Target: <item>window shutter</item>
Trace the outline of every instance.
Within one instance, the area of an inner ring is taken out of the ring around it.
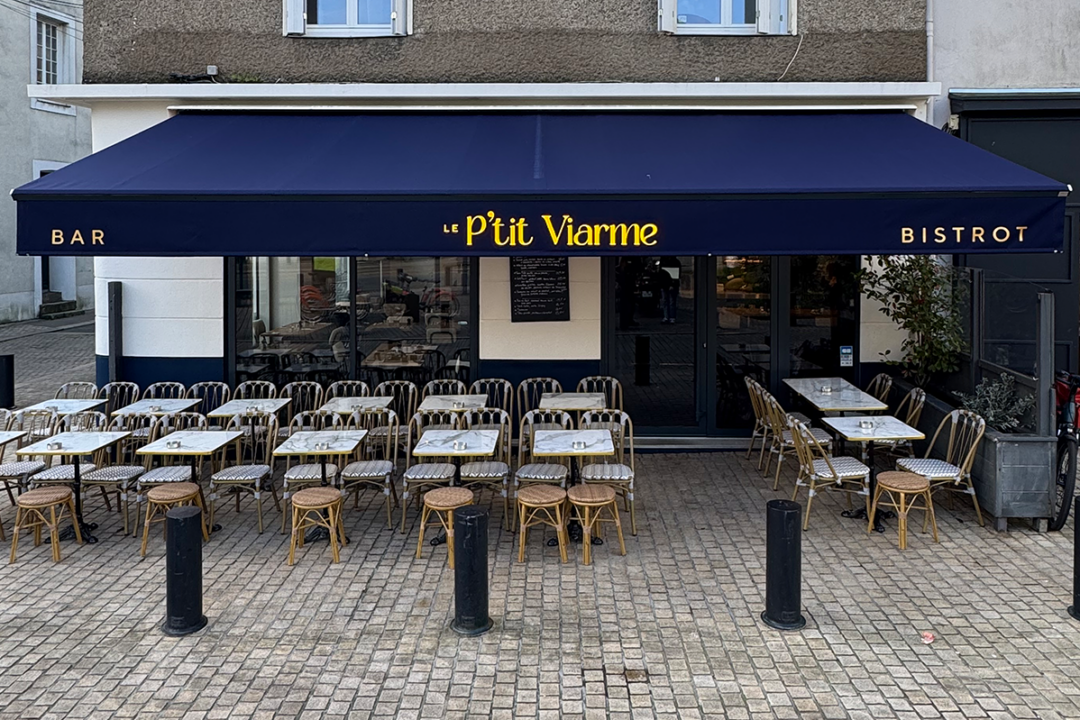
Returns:
[[[305,0],[283,0],[283,35],[288,36],[303,36],[306,31],[305,8]]]
[[[781,31],[781,22],[782,0],[757,0],[757,32],[761,34],[779,34]]]
[[[667,33],[675,33],[677,25],[677,0],[658,0],[658,28],[660,32]]]
[[[396,36],[403,36],[412,34],[411,7],[411,0],[391,0],[392,4],[391,17],[392,34]]]

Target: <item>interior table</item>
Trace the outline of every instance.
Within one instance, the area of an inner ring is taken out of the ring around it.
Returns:
[[[82,456],[91,455],[129,436],[130,432],[67,432],[58,434],[16,450],[16,455],[24,457],[45,456],[71,456],[74,474],[73,492],[75,497],[76,517],[74,521],[79,523],[81,533],[84,540],[92,544],[97,542],[91,531],[99,527],[94,523],[85,523],[83,516],[81,498],[81,475],[80,460]],[[62,540],[72,539],[76,536],[72,525],[62,531],[59,536]]]
[[[607,403],[605,395],[601,393],[560,392],[556,393],[543,393],[537,409],[548,411],[581,411],[604,410]]]
[[[183,398],[179,399],[144,399],[118,409],[112,413],[114,417],[118,416],[149,413],[158,417],[189,410],[199,404],[202,400],[195,398]]]
[[[863,448],[863,460],[870,469],[870,499],[872,502],[876,489],[876,471],[873,465],[874,442],[885,441],[893,442],[925,439],[925,434],[892,416],[849,416],[847,417],[823,417],[822,422],[847,441],[860,443]],[[894,517],[891,511],[879,511],[875,518],[875,531],[884,532],[882,520]],[[850,511],[843,511],[842,516],[867,520],[865,507]]]
[[[785,378],[782,382],[821,412],[871,412],[887,410],[889,405],[864,392],[846,380],[836,377],[826,377],[822,378]]]
[[[34,405],[23,408],[23,410],[49,410],[54,412],[61,417],[71,414],[90,411],[106,403],[107,399],[55,399],[41,402]]]
[[[384,409],[388,408],[394,399],[390,396],[367,396],[363,397],[337,397],[327,400],[319,409],[326,412],[349,416],[355,412],[365,412]]]
[[[229,418],[254,412],[276,413],[287,406],[291,402],[291,398],[277,398],[273,399],[235,399],[225,403],[216,409],[207,414],[207,418]]]
[[[440,411],[463,412],[485,408],[488,400],[487,395],[479,394],[471,395],[430,395],[424,398],[417,410],[426,411]]]
[[[494,456],[500,433],[496,430],[444,430],[433,429],[425,431],[415,446],[412,453],[414,457],[448,457],[455,460],[455,483],[460,483],[460,466],[456,460],[468,457],[489,457]],[[447,542],[445,533],[441,533],[429,541],[434,546]],[[486,400],[486,396],[471,396],[483,398]],[[459,398],[464,396],[450,396]]]
[[[200,485],[200,467],[203,459],[221,450],[231,442],[239,442],[243,435],[242,431],[215,431],[195,430],[193,431],[176,431],[138,449],[136,454],[155,456],[182,456],[191,458],[192,481]],[[221,525],[215,525],[210,529],[216,531],[221,529]],[[237,448],[237,457],[240,457],[240,452]],[[171,447],[175,442],[180,445]],[[205,523],[209,518],[204,518]]]
[[[292,434],[274,450],[273,455],[279,457],[313,456],[318,458],[321,466],[321,486],[329,486],[326,469],[328,457],[348,455],[354,453],[367,434],[367,429],[350,430],[299,431]],[[305,542],[319,540],[329,540],[329,533],[325,528],[315,527],[305,535]]]

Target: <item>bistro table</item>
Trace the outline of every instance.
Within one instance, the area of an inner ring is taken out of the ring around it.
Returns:
[[[827,377],[823,378],[785,378],[782,382],[821,412],[870,412],[888,410],[888,405],[875,397],[864,392],[844,379],[836,377]]]
[[[417,410],[422,411],[440,411],[463,412],[482,409],[487,406],[488,396],[481,394],[471,394],[469,395],[430,395],[424,398]]]
[[[207,414],[207,418],[230,418],[256,412],[276,413],[285,407],[291,402],[291,398],[276,398],[274,399],[235,399],[227,402]]]
[[[86,523],[83,517],[81,498],[81,480],[80,457],[93,454],[129,436],[131,432],[63,432],[16,450],[16,455],[25,457],[40,456],[71,456],[74,473],[73,489],[75,498],[76,516],[74,521],[78,522],[83,539],[90,544],[97,543],[97,538],[90,533],[99,526],[95,523]],[[75,538],[74,527],[70,526],[60,533],[59,538],[63,540]]]
[[[366,412],[388,408],[393,401],[393,397],[388,396],[371,396],[353,397],[343,396],[332,398],[326,401],[318,410],[342,415],[350,415],[355,412]]]
[[[611,430],[593,429],[583,430],[536,430],[533,444],[532,455],[540,457],[571,457],[571,471],[570,484],[575,484],[577,477],[577,467],[573,460],[578,457],[615,455],[615,448]],[[571,521],[568,525],[568,533],[575,542],[580,541],[582,536],[580,525]],[[597,545],[604,543],[600,537],[593,537],[592,544]],[[549,546],[558,545],[557,539],[553,538],[548,541]],[[575,447],[575,443],[583,443],[583,447]]]
[[[537,409],[547,411],[581,411],[604,410],[607,403],[605,395],[601,393],[557,392],[555,393],[543,393]]]
[[[203,458],[211,456],[232,442],[237,441],[244,435],[241,431],[221,431],[189,430],[187,431],[175,431],[140,448],[136,451],[138,455],[165,456],[182,456],[191,458],[192,481],[199,485],[200,475],[199,470]],[[210,530],[216,531],[222,528],[216,523]],[[170,448],[169,444],[180,443]]]
[[[189,410],[202,402],[200,399],[194,398],[168,399],[151,399],[147,398],[115,410],[112,414],[114,417],[138,414],[151,414],[159,417]]]
[[[926,438],[923,433],[892,416],[850,416],[846,417],[823,417],[822,422],[847,441],[861,443],[863,459],[870,469],[870,499],[872,502],[876,489],[876,471],[873,465],[873,455],[874,443],[878,441],[896,442],[906,440],[920,440]],[[875,518],[875,531],[884,532],[882,520],[894,517],[891,511],[879,511]],[[865,507],[849,511],[843,511],[842,516],[867,520]]]
[[[431,429],[425,431],[415,446],[412,453],[414,457],[448,457],[457,460],[467,457],[490,457],[494,455],[499,440],[500,430],[447,430]],[[447,542],[445,533],[441,533],[429,541],[434,546]],[[455,483],[460,482],[460,465],[455,461]],[[449,397],[478,397],[486,400],[486,396],[445,396]]]
[[[26,411],[48,410],[54,412],[61,417],[71,414],[89,411],[106,403],[107,399],[55,399],[41,402],[22,409]]]
[[[326,464],[329,457],[353,454],[367,434],[368,430],[358,429],[356,430],[337,430],[299,431],[295,432],[276,448],[273,453],[274,457],[314,456],[319,458],[321,469],[321,486],[329,486]],[[330,540],[327,528],[315,527],[305,535],[305,541]]]

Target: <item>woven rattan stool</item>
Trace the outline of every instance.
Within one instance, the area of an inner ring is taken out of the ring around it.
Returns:
[[[209,539],[206,523],[206,509],[202,500],[201,490],[199,484],[187,482],[171,483],[150,488],[146,493],[147,507],[143,529],[143,536],[141,546],[141,556],[145,558],[148,544],[149,529],[152,522],[165,522],[168,509],[189,505],[195,505],[202,510],[201,526],[204,540]]]
[[[339,543],[342,547],[346,542],[342,521],[343,496],[340,491],[332,487],[310,487],[292,494],[292,526],[288,564],[293,565],[296,548],[304,546],[304,535],[308,529],[316,527],[324,528],[328,531],[333,563],[340,562]]]
[[[616,489],[606,485],[576,485],[566,491],[574,516],[583,528],[583,560],[586,565],[591,564],[591,540],[595,527],[597,537],[601,536],[601,522],[612,522],[616,527],[622,556],[627,554],[616,499]],[[605,509],[609,517],[603,517]]]
[[[523,562],[524,558],[528,527],[539,525],[548,525],[556,529],[562,563],[568,562],[566,520],[564,509],[566,498],[566,491],[554,485],[531,485],[519,489],[516,497],[519,527],[519,562]]]
[[[929,481],[923,477],[909,472],[891,471],[880,473],[877,477],[877,482],[869,519],[868,532],[872,532],[874,525],[874,518],[882,495],[887,494],[889,499],[881,504],[897,509],[899,536],[899,548],[902,550],[907,548],[907,522],[909,510],[920,509],[924,510],[924,518],[923,533],[929,523],[932,528],[934,541],[938,543],[938,537]],[[915,505],[916,498],[923,498],[923,504]]]
[[[18,540],[20,531],[33,528],[35,547],[40,546],[42,526],[49,529],[54,563],[60,561],[59,524],[66,509],[72,520],[77,542],[82,545],[81,532],[76,518],[74,498],[71,488],[64,486],[51,486],[24,492],[16,498],[16,515],[9,563],[15,562]]]
[[[423,509],[416,553],[416,559],[421,558],[424,534],[430,515],[434,514],[446,533],[446,539],[448,547],[448,567],[454,569],[454,534],[453,527],[454,521],[453,514],[455,509],[469,505],[474,502],[474,495],[472,490],[460,487],[434,488],[423,495]]]

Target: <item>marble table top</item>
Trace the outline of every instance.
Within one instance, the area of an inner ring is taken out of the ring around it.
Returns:
[[[388,408],[394,398],[390,396],[369,396],[367,397],[336,397],[329,400],[318,409],[326,412],[347,415],[357,411],[361,412]]]
[[[475,395],[430,395],[421,402],[418,409],[424,411],[446,411],[465,412],[463,411],[485,408],[487,401],[487,395],[477,394]],[[455,407],[455,403],[460,403],[462,407]]]
[[[209,455],[219,450],[226,445],[242,437],[243,433],[239,431],[175,431],[137,450],[137,454],[152,455]],[[168,448],[167,443],[180,441],[180,448]]]
[[[275,399],[236,399],[225,403],[206,415],[213,418],[230,417],[246,414],[249,410],[271,413],[277,412],[291,402],[291,398],[279,398]]]
[[[185,398],[183,399],[143,399],[114,411],[112,416],[129,415],[143,413],[149,413],[160,417],[169,414],[186,411],[198,405],[201,401],[194,398]]]
[[[834,430],[846,440],[857,442],[920,440],[926,438],[923,433],[892,416],[850,416],[848,417],[833,417],[823,418],[822,422]],[[868,421],[874,425],[870,428],[860,427],[860,421]]]
[[[301,455],[340,455],[354,452],[366,435],[368,430],[352,430],[297,431],[275,449],[273,455],[278,456]],[[327,447],[320,449],[316,449],[316,444],[326,443]]]
[[[120,432],[63,432],[16,450],[16,455],[29,456],[60,455],[81,455],[93,453],[118,441],[130,435],[130,432],[122,431]],[[49,444],[59,443],[61,447],[54,449],[49,449]]]
[[[496,430],[441,430],[433,429],[426,431],[416,445],[413,451],[413,456],[490,456],[494,455],[500,432]],[[454,448],[454,442],[464,443],[465,447]]]
[[[538,456],[578,456],[613,455],[615,450],[612,436],[610,430],[536,430],[532,454]],[[573,442],[585,442],[585,447],[576,450],[573,446]]]
[[[604,393],[589,393],[563,392],[561,393],[543,393],[538,408],[544,410],[585,411],[605,409],[606,399]]]
[[[61,416],[88,411],[105,404],[108,401],[104,399],[55,399],[41,402],[23,409],[24,410],[52,410]]]
[[[0,431],[0,448],[11,442],[19,439],[25,436],[28,433],[25,431]]]
[[[845,412],[887,410],[888,406],[876,398],[864,392],[844,379],[834,378],[785,378],[783,382],[821,411]],[[830,388],[826,393],[821,388]]]

